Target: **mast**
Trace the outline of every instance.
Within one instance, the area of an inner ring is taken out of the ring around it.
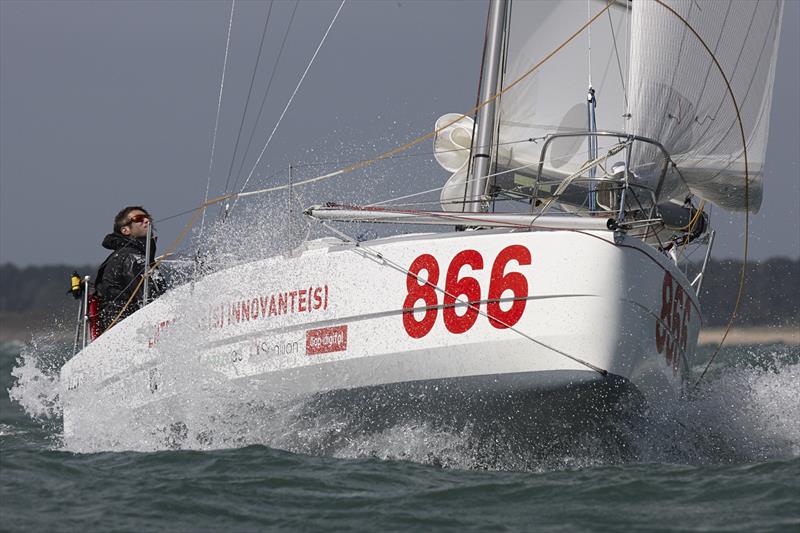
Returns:
[[[473,152],[473,172],[471,178],[467,183],[465,211],[472,212],[481,212],[487,210],[482,201],[486,190],[490,164],[490,157],[495,119],[496,99],[479,109],[477,120],[477,128]],[[506,18],[507,0],[491,0],[487,29],[486,45],[483,60],[483,76],[481,83],[479,98],[480,102],[484,102],[492,97],[498,91],[503,36]]]

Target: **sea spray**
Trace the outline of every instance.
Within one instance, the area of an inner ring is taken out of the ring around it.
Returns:
[[[69,357],[71,348],[54,333],[35,335],[28,343],[23,346],[11,372],[12,385],[8,392],[10,399],[20,405],[28,416],[40,422],[55,420],[61,416],[59,373],[60,368]]]
[[[722,349],[724,356],[699,386],[688,390],[684,398],[673,404],[651,406],[642,423],[631,428],[640,460],[651,462],[670,462],[686,464],[713,464],[736,463],[797,457],[800,453],[800,347],[778,345],[771,347],[731,347]],[[693,374],[698,375],[702,368],[698,366]]]
[[[164,366],[163,379],[181,379],[182,401],[152,406],[121,418],[116,437],[101,442],[95,439],[80,451],[135,449],[145,451],[164,449],[219,449],[258,444],[299,453],[347,458],[373,457],[390,460],[406,460],[440,467],[475,469],[545,471],[641,461],[687,464],[721,464],[796,457],[800,448],[800,424],[798,416],[797,362],[785,361],[768,370],[746,366],[731,365],[714,375],[706,394],[674,403],[662,410],[650,409],[645,415],[616,420],[616,428],[589,427],[582,431],[550,434],[547,440],[532,441],[529,448],[514,445],[515,434],[487,434],[471,426],[455,428],[435,427],[423,421],[403,423],[375,431],[363,431],[345,418],[314,412],[315,402],[299,399],[241,403],[242,391],[212,373],[191,373],[183,357],[174,357],[174,366]],[[788,352],[798,355],[795,347],[776,352],[785,360]]]

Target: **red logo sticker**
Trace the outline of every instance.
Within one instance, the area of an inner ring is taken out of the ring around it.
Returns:
[[[306,355],[312,355],[342,351],[347,350],[347,325],[335,327],[315,329],[307,331],[306,342]]]

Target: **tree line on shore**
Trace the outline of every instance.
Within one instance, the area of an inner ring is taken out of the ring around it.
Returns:
[[[775,326],[800,325],[800,300],[797,296],[800,285],[800,259],[776,258],[755,262],[749,262],[746,269],[745,287],[735,324],[741,326]],[[87,265],[79,266],[60,265],[19,267],[9,263],[0,265],[0,313],[50,313],[56,316],[71,316],[77,304],[68,294],[70,275],[75,271],[81,274],[94,276],[97,267]],[[708,265],[700,296],[705,326],[712,327],[725,325],[729,320],[736,301],[742,262],[737,260],[711,260]],[[698,272],[699,265],[689,265],[688,272]]]

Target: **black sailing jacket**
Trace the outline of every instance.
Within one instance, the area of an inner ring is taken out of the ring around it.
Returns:
[[[114,232],[103,238],[102,246],[113,251],[99,268],[95,280],[95,291],[100,301],[100,314],[99,319],[100,331],[106,330],[120,311],[125,307],[119,321],[141,308],[143,288],[138,283],[145,269],[145,239],[137,239]],[[149,298],[156,298],[164,292],[164,283],[159,275],[153,274],[149,284]],[[156,246],[154,238],[151,243],[150,265],[154,262]],[[125,306],[138,284],[138,292],[126,309]]]

